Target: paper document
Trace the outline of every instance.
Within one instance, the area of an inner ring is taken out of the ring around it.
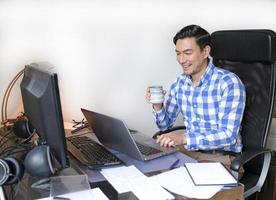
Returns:
[[[196,186],[191,179],[185,167],[181,167],[150,177],[150,179],[158,183],[163,187],[174,193],[190,198],[208,199],[210,198],[223,188],[223,186]]]
[[[173,195],[172,195],[160,186],[160,184],[154,182],[150,179],[147,177],[134,166],[120,166],[122,167],[117,167],[102,169],[101,172],[111,185],[116,189],[118,193],[122,193],[126,192],[131,191],[136,195],[138,199],[143,200],[154,199],[163,200],[174,199]]]
[[[219,162],[209,162],[207,163],[185,163],[185,167],[186,167],[195,185],[238,185],[237,181],[227,169]]]
[[[93,189],[85,190],[72,193],[69,193],[57,196],[58,197],[66,199],[66,198],[72,200],[104,200],[108,200],[108,199],[104,194],[99,188],[95,188]],[[38,199],[41,200],[51,200],[55,198],[53,197],[46,197],[48,198]]]

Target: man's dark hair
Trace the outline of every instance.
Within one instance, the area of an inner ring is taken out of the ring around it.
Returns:
[[[190,38],[195,37],[196,41],[199,46],[201,50],[207,45],[211,46],[210,45],[210,42],[211,38],[209,33],[204,29],[197,25],[190,25],[183,28],[174,36],[173,41],[175,45],[178,39]]]

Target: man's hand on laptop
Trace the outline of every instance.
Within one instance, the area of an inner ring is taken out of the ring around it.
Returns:
[[[159,136],[157,136],[157,138],[156,142],[160,144],[160,146],[165,147],[169,147],[185,144],[187,143],[186,139],[186,135],[182,133],[183,134],[175,133],[166,133],[168,134],[163,134]]]

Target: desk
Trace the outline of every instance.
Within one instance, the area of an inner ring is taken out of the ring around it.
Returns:
[[[19,185],[19,190],[18,194],[15,199],[22,200],[41,198],[49,196],[49,191],[47,190],[39,190],[31,189],[30,185],[38,179],[35,178],[30,176],[26,173],[25,173],[23,178]],[[92,188],[99,187],[105,194],[109,199],[116,199],[120,200],[125,199],[130,199],[132,195],[134,200],[135,200],[132,193],[118,194],[116,191],[107,181],[101,181],[90,185]],[[228,200],[232,200],[241,199],[243,192],[243,188],[244,187],[240,186],[230,190],[226,190],[218,192],[216,195],[211,198],[211,200],[217,200],[221,199]],[[79,170],[78,163],[74,158],[70,157],[71,167],[60,171],[58,175],[75,175],[83,173]],[[178,196],[180,195],[174,195],[177,200],[186,200],[189,198]]]
[[[24,179],[23,183],[21,184],[20,185],[20,189],[19,193],[15,199],[16,200],[25,200],[41,198],[50,196],[49,195],[49,191],[45,190],[31,189],[30,186],[32,184],[35,179],[27,174]],[[117,192],[107,181],[103,181],[93,185],[91,185],[92,188],[99,187],[105,194],[109,199],[114,200],[136,200],[131,192],[127,193],[118,194]],[[243,190],[243,186],[240,186],[235,188],[218,192],[217,194],[213,196],[210,200],[237,200],[242,199]],[[79,174],[74,168],[70,167],[70,168],[64,170],[60,172],[60,175],[75,175]],[[176,200],[189,200],[191,199],[185,197],[174,194]]]

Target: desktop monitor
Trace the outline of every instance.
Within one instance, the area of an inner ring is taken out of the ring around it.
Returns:
[[[25,114],[30,122],[34,127],[39,137],[43,144],[49,145],[52,154],[57,161],[58,161],[62,168],[69,167],[69,162],[67,154],[67,149],[62,114],[59,91],[58,84],[57,74],[50,71],[45,68],[45,64],[35,64],[37,63],[25,66],[24,75],[20,86],[21,90],[22,97],[24,110]],[[50,68],[48,64],[46,67]]]

